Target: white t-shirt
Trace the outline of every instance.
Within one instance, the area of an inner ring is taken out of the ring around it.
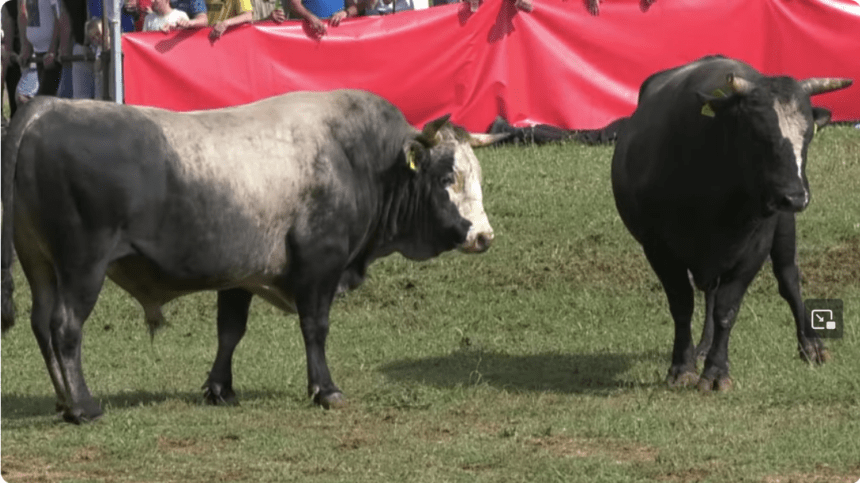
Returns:
[[[174,8],[166,15],[160,16],[155,12],[149,13],[145,18],[142,30],[145,31],[157,31],[166,26],[173,27],[181,20],[189,20],[187,13],[185,11]]]
[[[27,16],[26,38],[32,43],[34,52],[39,53],[46,53],[50,47],[55,21],[59,18],[60,12],[58,0],[26,0]]]

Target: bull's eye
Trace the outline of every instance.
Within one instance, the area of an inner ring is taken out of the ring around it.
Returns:
[[[442,178],[442,183],[445,187],[450,186],[454,184],[456,180],[455,176],[453,172],[452,172],[445,174]]]

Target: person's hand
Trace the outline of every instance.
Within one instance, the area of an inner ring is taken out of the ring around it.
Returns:
[[[309,21],[311,30],[315,33],[320,36],[324,35],[327,31],[327,24],[314,15]]]
[[[275,9],[274,11],[273,9],[271,16],[272,20],[276,22],[277,23],[281,23],[285,21],[286,17],[285,13],[283,9]]]
[[[43,65],[45,68],[49,68],[53,65],[56,60],[56,54],[52,52],[49,51],[44,55],[43,60]]]
[[[220,38],[227,29],[227,24],[223,21],[216,23],[213,27],[212,31],[210,33],[209,37],[214,40]]]
[[[164,24],[160,29],[160,31],[166,34],[169,33],[172,27],[168,24]]]
[[[191,23],[190,20],[182,19],[178,21],[177,20],[176,27],[179,28],[186,29],[191,27]]]
[[[330,24],[335,27],[339,25],[343,19],[347,18],[349,16],[345,10],[339,10],[332,15],[330,19]]]
[[[527,12],[529,12],[533,11],[534,6],[532,0],[515,0],[515,5],[517,9]]]
[[[32,54],[32,47],[30,43],[26,43],[22,46],[22,50],[18,58],[18,64],[22,69],[28,67],[29,61]]]

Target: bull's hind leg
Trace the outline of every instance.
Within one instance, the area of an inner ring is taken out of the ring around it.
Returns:
[[[33,295],[33,308],[31,324],[57,395],[57,407],[66,421],[78,424],[96,419],[103,414],[97,402],[93,399],[84,379],[81,358],[82,325],[93,309],[104,278],[81,277],[69,282],[62,282],[68,278],[56,278],[51,266],[44,264],[27,264],[26,271]]]
[[[822,364],[829,359],[829,354],[821,340],[811,328],[801,295],[800,274],[797,261],[795,214],[783,214],[778,220],[771,251],[772,268],[778,283],[779,293],[788,303],[795,321],[799,353],[801,358],[812,363]]]
[[[68,406],[62,416],[66,421],[78,424],[94,420],[103,415],[99,405],[93,398],[87,386],[83,375],[81,350],[83,325],[95,305],[105,277],[104,270],[82,274],[75,277],[60,277],[60,291],[52,309],[50,320],[51,337],[54,353],[60,369],[67,393]]]
[[[51,332],[51,316],[58,297],[58,288],[52,265],[45,260],[40,260],[38,256],[27,251],[23,251],[20,256],[22,268],[27,278],[31,291],[32,298],[31,327],[38,344],[45,363],[57,397],[56,406],[57,411],[62,414],[70,407],[66,385],[60,369],[60,365],[54,351]]]
[[[217,316],[218,346],[216,358],[204,387],[206,400],[211,404],[220,405],[238,405],[235,393],[232,387],[232,357],[236,347],[244,335],[246,328],[249,308],[253,294],[243,289],[232,289],[218,292],[218,312]]]
[[[675,326],[675,335],[673,348],[672,363],[667,376],[667,383],[672,387],[694,385],[698,380],[695,364],[694,350],[692,342],[691,323],[694,305],[694,296],[693,289],[689,281],[686,267],[678,261],[666,250],[653,246],[644,247],[648,260],[661,282],[665,291]]]
[[[713,313],[718,282],[712,286],[705,289],[705,320],[700,341],[695,350],[695,355],[697,360],[704,360],[712,344],[714,332],[714,318]]]
[[[102,410],[89,391],[82,371],[82,327],[94,308],[105,279],[109,255],[116,243],[115,237],[109,234],[95,236],[82,231],[68,230],[62,238],[58,237],[53,252],[54,256],[52,261],[58,289],[50,313],[49,321],[51,346],[64,384],[67,404],[62,417],[67,421],[77,424],[94,420],[102,416]]]

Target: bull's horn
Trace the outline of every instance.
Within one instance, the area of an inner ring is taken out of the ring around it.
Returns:
[[[485,134],[481,133],[470,133],[470,145],[474,148],[488,146],[503,140],[511,136],[511,133]]]
[[[731,87],[732,91],[738,94],[744,95],[748,94],[752,91],[754,87],[753,83],[742,78],[738,77],[733,74],[728,74],[727,79],[727,84]]]
[[[426,145],[435,145],[437,141],[436,137],[439,130],[449,121],[451,114],[447,114],[427,123],[422,130],[420,137],[424,139]]]
[[[811,78],[800,81],[801,88],[810,96],[841,89],[848,87],[853,83],[853,79],[841,78]]]

